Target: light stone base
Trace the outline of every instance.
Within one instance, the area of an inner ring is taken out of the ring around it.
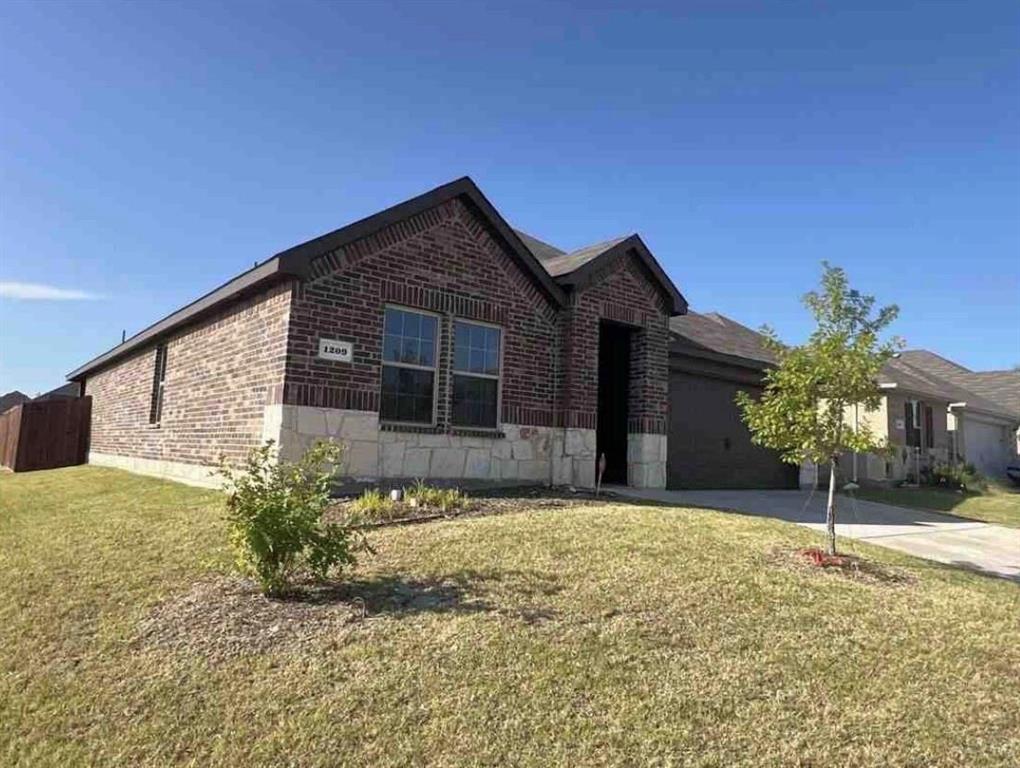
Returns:
[[[501,426],[504,437],[469,436],[391,431],[380,429],[378,414],[372,412],[273,404],[265,409],[263,438],[278,441],[281,459],[294,460],[318,440],[333,439],[346,448],[342,475],[357,481],[369,481],[387,478],[462,479],[538,484],[558,483],[594,487],[594,430],[566,430],[552,428],[505,424]]]
[[[88,463],[92,465],[110,467],[199,487],[219,489],[224,481],[220,476],[213,474],[216,467],[153,459],[107,454],[89,451]]]
[[[635,488],[666,488],[667,436],[662,434],[633,433],[628,435],[627,453],[628,485]]]

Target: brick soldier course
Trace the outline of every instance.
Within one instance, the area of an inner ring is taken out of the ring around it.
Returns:
[[[223,455],[234,461],[268,438],[277,442],[284,457],[294,457],[318,438],[331,437],[347,445],[345,474],[357,479],[434,478],[593,486],[598,405],[599,324],[608,321],[631,328],[627,439],[628,481],[639,488],[665,486],[669,317],[686,312],[686,302],[637,235],[566,253],[511,229],[470,179],[463,178],[353,224],[278,254],[69,374],[94,399],[90,461],[200,484],[213,484],[208,468]],[[415,328],[410,336],[386,336],[387,319],[403,328]],[[394,419],[392,411],[414,401],[414,419]],[[322,343],[341,342],[343,360],[321,352]]]

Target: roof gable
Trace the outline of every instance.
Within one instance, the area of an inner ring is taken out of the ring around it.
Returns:
[[[504,246],[512,257],[549,300],[558,307],[565,303],[565,294],[517,234],[505,221],[470,178],[466,176],[353,223],[282,251],[150,326],[68,374],[68,379],[76,380],[179,328],[196,321],[226,303],[251,294],[279,280],[309,277],[314,259],[399,222],[459,197],[486,223],[495,239]]]
[[[557,284],[574,291],[581,291],[597,280],[602,269],[616,258],[629,253],[634,255],[667,300],[666,305],[671,315],[681,315],[687,312],[687,301],[653,256],[638,234],[633,234],[629,236],[586,247],[543,263],[544,267],[555,277]]]

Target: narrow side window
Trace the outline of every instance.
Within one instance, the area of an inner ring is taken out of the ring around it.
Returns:
[[[150,424],[158,425],[161,420],[163,401],[164,385],[166,373],[167,355],[167,349],[164,343],[157,346],[155,353],[154,370],[149,420]]]

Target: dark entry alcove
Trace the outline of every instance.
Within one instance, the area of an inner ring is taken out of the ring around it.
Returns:
[[[606,468],[602,482],[627,484],[627,435],[631,340],[631,328],[603,321],[600,325],[598,372],[597,457],[606,456]]]

